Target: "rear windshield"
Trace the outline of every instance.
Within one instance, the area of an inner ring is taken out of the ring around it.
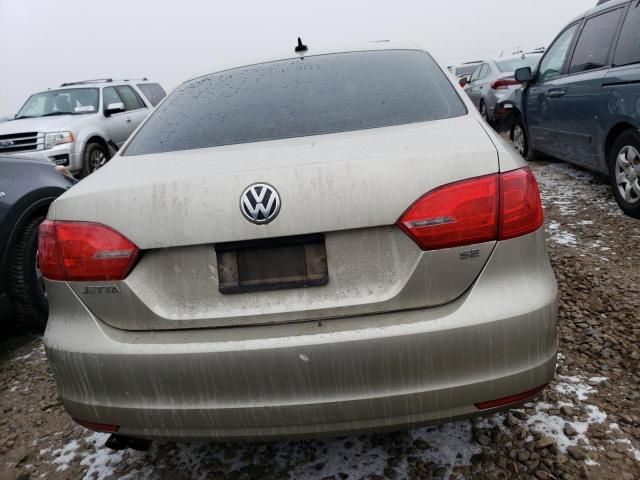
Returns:
[[[167,95],[164,90],[159,84],[151,83],[146,84],[137,84],[138,87],[143,93],[149,101],[154,107]]]
[[[533,68],[536,67],[542,55],[529,55],[524,58],[518,57],[520,58],[507,59],[509,60],[496,61],[497,66],[501,72],[515,72],[518,68],[529,67]]]
[[[455,72],[457,76],[461,76],[473,74],[472,73],[482,64],[478,63],[477,64],[467,65],[457,67]]]
[[[427,53],[410,50],[387,50],[321,55],[254,65],[207,75],[187,82],[179,87],[161,104],[135,136],[123,154],[128,156],[184,150],[357,130],[437,120],[466,115],[466,108],[445,75]]]

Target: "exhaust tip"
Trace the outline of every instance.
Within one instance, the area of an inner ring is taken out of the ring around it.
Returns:
[[[105,447],[118,451],[124,450],[130,448],[134,450],[143,452],[149,450],[152,442],[151,440],[141,439],[132,437],[128,437],[121,435],[111,434],[105,443]]]

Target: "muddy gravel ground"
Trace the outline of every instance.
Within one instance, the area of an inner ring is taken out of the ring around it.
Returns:
[[[640,479],[640,270],[639,265],[640,221],[623,216],[612,199],[610,189],[603,179],[564,163],[546,160],[531,163],[539,181],[545,207],[549,251],[560,287],[559,358],[556,379],[535,403],[507,413],[391,434],[381,434],[313,441],[237,444],[155,442],[148,452],[113,452],[103,446],[108,435],[90,432],[74,424],[62,409],[46,359],[40,334],[21,332],[6,334],[0,342],[0,479],[117,479],[165,478],[170,479],[256,478],[327,479],[441,478]]]

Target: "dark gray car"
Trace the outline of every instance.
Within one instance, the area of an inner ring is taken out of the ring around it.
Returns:
[[[633,217],[640,218],[640,89],[640,3],[636,0],[612,0],[593,9],[571,22],[559,35],[544,56],[535,72],[528,68],[517,71],[516,78],[527,83],[521,98],[523,115],[515,125],[512,136],[525,156],[532,156],[536,150],[609,176],[615,198],[623,211]]]
[[[5,317],[16,316],[34,326],[42,326],[46,320],[48,306],[41,276],[37,267],[36,259],[38,230],[39,225],[43,221],[52,202],[74,184],[74,180],[55,171],[52,163],[46,160],[28,159],[0,156],[0,320],[1,325]]]

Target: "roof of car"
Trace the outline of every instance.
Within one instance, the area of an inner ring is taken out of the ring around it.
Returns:
[[[495,63],[503,61],[506,61],[520,59],[533,56],[541,56],[545,53],[543,52],[530,52],[526,53],[522,53],[520,54],[503,57],[497,58],[492,59],[491,61]]]
[[[571,25],[571,24],[595,13],[609,9],[609,8],[629,3],[635,0],[610,0],[603,3],[598,3],[595,7],[588,10],[582,14],[571,20],[567,25]]]
[[[108,79],[86,80],[66,82],[57,87],[50,88],[50,90],[70,89],[77,88],[102,87],[124,85],[135,83],[135,84],[156,83],[158,82],[149,81],[146,77],[141,78],[121,79]]]
[[[343,53],[370,51],[393,50],[412,50],[425,51],[418,44],[407,42],[400,42],[388,40],[375,40],[350,44],[344,44],[314,43],[303,38],[303,43],[307,44],[308,50],[297,54],[294,50],[295,44],[293,41],[274,50],[267,52],[262,52],[244,57],[240,60],[232,58],[224,60],[216,64],[214,68],[198,72],[188,78],[187,81],[214,73],[220,72],[252,65],[274,62],[296,58]]]

